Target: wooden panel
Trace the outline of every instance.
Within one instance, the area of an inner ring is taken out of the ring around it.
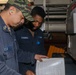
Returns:
[[[64,53],[66,51],[62,48],[59,48],[54,46],[50,46],[48,52],[47,56],[51,58],[53,53]]]

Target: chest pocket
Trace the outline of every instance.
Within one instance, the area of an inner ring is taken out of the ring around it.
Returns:
[[[7,60],[14,57],[14,50],[12,45],[10,45],[4,48],[4,56],[6,60]]]
[[[42,36],[38,36],[37,42],[38,46],[40,43],[41,45],[43,41],[43,37]]]

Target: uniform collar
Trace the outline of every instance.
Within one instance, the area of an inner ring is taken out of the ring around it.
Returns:
[[[3,29],[3,31],[8,32],[8,33],[11,32],[11,28],[8,28],[1,17],[0,15],[0,22]]]

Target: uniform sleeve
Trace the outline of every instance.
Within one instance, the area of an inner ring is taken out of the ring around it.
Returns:
[[[18,61],[24,63],[29,63],[33,64],[37,61],[34,59],[35,54],[30,52],[22,51],[24,50],[19,49],[18,52]]]
[[[14,70],[9,68],[4,62],[0,61],[0,75],[22,75],[18,73]]]
[[[4,57],[2,53],[3,47],[2,46],[3,42],[2,44],[1,39],[0,37],[0,75],[22,75],[20,74],[14,70],[8,67],[5,62]]]

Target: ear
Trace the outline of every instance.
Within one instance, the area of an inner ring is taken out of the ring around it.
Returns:
[[[8,11],[11,13],[13,13],[13,10]]]
[[[13,10],[9,10],[9,14],[11,15],[15,12]]]
[[[14,6],[11,6],[9,9],[9,14],[11,14],[15,13],[16,9]]]

